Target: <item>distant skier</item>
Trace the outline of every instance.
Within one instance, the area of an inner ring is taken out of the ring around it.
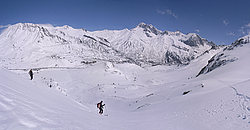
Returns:
[[[31,68],[29,72],[29,74],[32,81],[33,78],[33,72]]]
[[[99,108],[99,114],[103,114],[103,107],[106,105],[101,103],[104,101],[102,101],[97,104],[97,108]]]

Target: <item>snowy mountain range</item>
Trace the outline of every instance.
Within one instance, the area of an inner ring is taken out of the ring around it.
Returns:
[[[68,26],[56,27],[49,25],[26,23],[18,23],[7,28],[0,36],[0,129],[16,130],[41,129],[112,130],[228,130],[250,130],[250,124],[250,64],[249,60],[250,54],[250,35],[240,38],[230,45],[224,46],[218,46],[194,33],[186,34],[179,32],[161,31],[150,25],[143,23],[132,29],[95,31],[91,32],[83,29],[74,29]],[[104,113],[100,115],[96,106],[101,100],[105,102]],[[28,73],[29,68],[34,68],[34,79],[30,80]]]
[[[107,30],[90,32],[83,29],[75,29],[67,25],[60,27],[54,27],[51,25],[46,25],[27,23],[18,23],[7,28],[0,36],[0,55],[1,53],[0,59],[3,66],[14,67],[13,65],[17,64],[25,68],[33,67],[64,67],[81,66],[87,63],[93,63],[97,61],[109,61],[119,63],[129,62],[130,63],[134,63],[138,65],[143,65],[147,64],[151,65],[166,64],[188,64],[191,60],[195,59],[211,49],[214,50],[218,49],[219,47],[194,33],[184,34],[180,32],[161,31],[150,25],[143,23],[141,23],[136,27],[132,29],[116,30]],[[30,63],[28,67],[26,63]]]
[[[137,27],[130,30],[126,29],[118,31],[112,31],[108,30],[91,32],[95,35],[103,37],[108,40],[113,47],[127,56],[137,61],[155,64],[165,64],[163,63],[172,64],[188,64],[191,60],[196,58],[205,52],[211,49],[215,49],[216,45],[212,42],[208,42],[207,40],[202,38],[198,35],[194,33],[184,34],[178,31],[176,32],[165,31],[163,32],[155,28],[154,26],[143,23],[140,23]]]

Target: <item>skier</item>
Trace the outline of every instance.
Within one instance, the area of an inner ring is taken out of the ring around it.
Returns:
[[[31,68],[29,72],[29,74],[32,81],[33,78],[33,72]]]
[[[101,103],[104,101],[102,101],[97,104],[97,108],[99,108],[99,114],[103,114],[103,107],[106,105]]]

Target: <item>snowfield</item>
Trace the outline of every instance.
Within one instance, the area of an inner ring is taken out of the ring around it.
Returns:
[[[249,59],[250,53],[250,48],[249,35],[238,42],[226,48],[230,49],[212,49],[190,61],[188,65],[172,65],[140,66],[134,63],[126,62],[124,63],[101,60],[92,63],[81,65],[73,64],[69,63],[67,67],[53,66],[45,66],[56,61],[60,62],[63,60],[35,61],[31,61],[34,66],[34,79],[30,80],[28,73],[30,62],[19,61],[15,64],[13,59],[11,62],[5,61],[1,61],[2,68],[0,71],[0,129],[17,130],[37,129],[94,130],[212,130],[246,130],[250,129],[250,64]],[[96,104],[103,99],[105,105],[103,115],[99,115]],[[79,61],[78,56],[71,59]],[[153,30],[154,34],[158,34],[157,30]],[[26,51],[21,54],[27,55]],[[93,32],[97,34],[103,32]],[[105,56],[110,55],[105,52]],[[13,56],[13,54],[7,55],[5,56]],[[113,39],[111,36],[108,40]]]

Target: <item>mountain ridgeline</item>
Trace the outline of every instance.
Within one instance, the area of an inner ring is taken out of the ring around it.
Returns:
[[[205,74],[212,71],[217,68],[221,66],[223,66],[238,60],[241,59],[242,59],[248,55],[249,55],[249,49],[248,51],[250,44],[249,46],[250,40],[250,35],[248,35],[241,38],[240,38],[230,45],[225,47],[223,50],[216,54],[209,60],[208,59],[208,64],[204,67],[201,70],[196,77],[197,77],[202,74]]]
[[[46,25],[27,23],[19,23],[14,25],[13,25],[4,30],[0,36],[0,58],[2,66],[15,67],[21,67],[25,68],[30,67],[73,67],[80,66],[83,64],[89,64],[101,61],[107,61],[119,63],[128,62],[136,64],[141,66],[146,65],[157,65],[161,64],[174,65],[183,65],[188,64],[191,60],[195,59],[211,49],[217,49],[217,46],[213,43],[205,39],[194,33],[184,34],[180,32],[161,31],[155,28],[154,26],[143,23],[141,23],[136,27],[132,29],[95,31],[91,32],[84,29],[75,29],[67,25],[60,27],[54,27],[51,25]]]

